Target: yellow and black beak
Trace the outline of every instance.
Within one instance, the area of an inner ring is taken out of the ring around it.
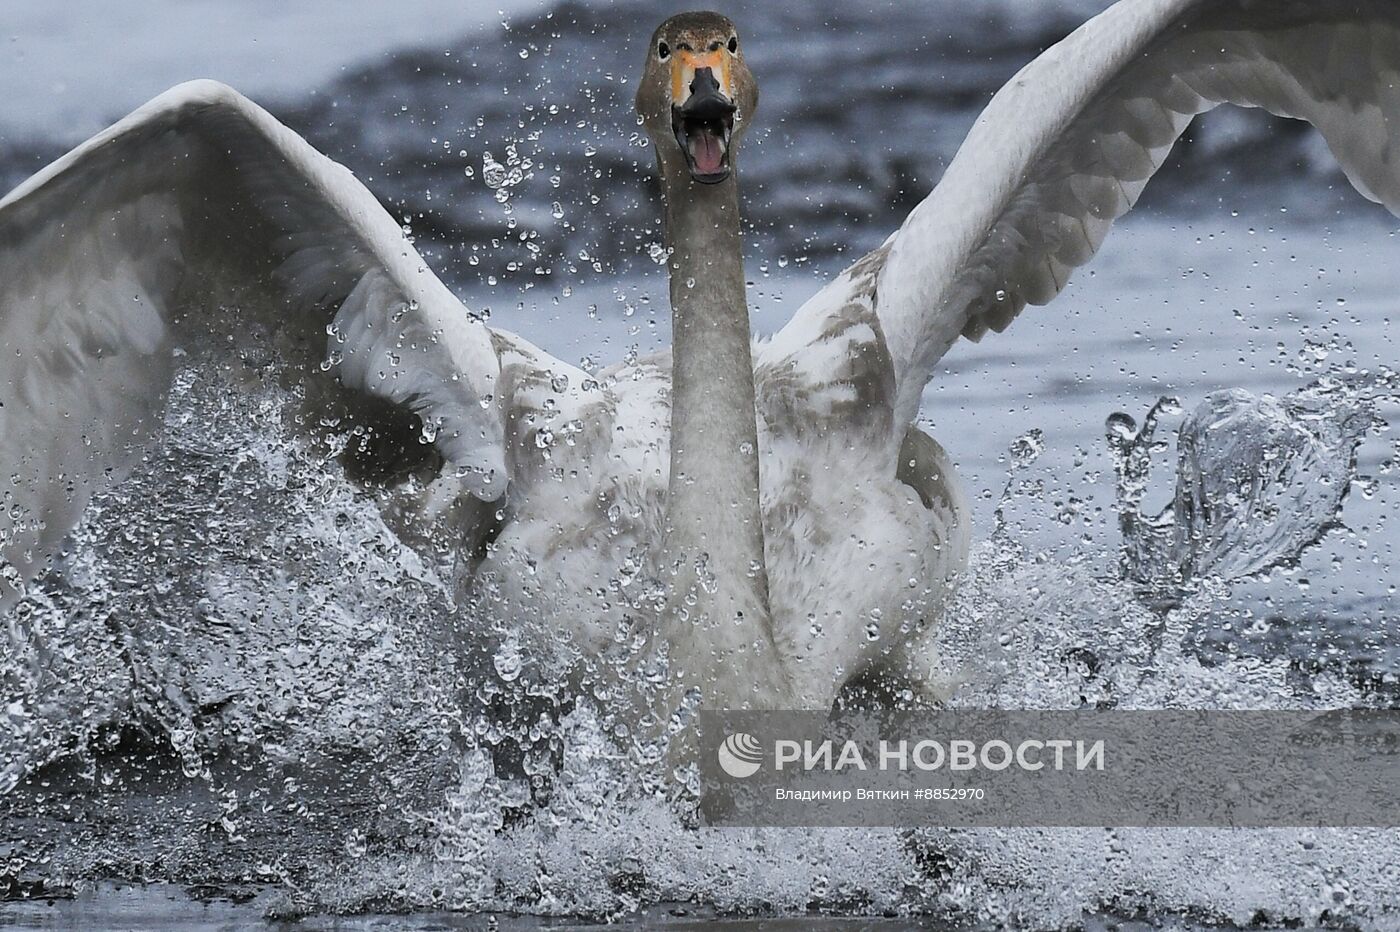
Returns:
[[[728,57],[723,49],[701,53],[679,48],[672,61],[672,124],[676,139],[687,160],[693,178],[699,183],[714,184],[725,180],[731,172],[730,143],[736,111]]]

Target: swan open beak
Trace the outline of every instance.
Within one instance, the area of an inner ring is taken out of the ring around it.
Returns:
[[[720,52],[699,55],[679,49],[673,67],[672,123],[673,131],[695,181],[705,184],[714,184],[725,180],[731,172],[729,146],[737,107],[729,83],[729,65]]]

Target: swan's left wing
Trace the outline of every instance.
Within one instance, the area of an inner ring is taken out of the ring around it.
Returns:
[[[359,181],[252,102],[223,85],[201,80],[172,89],[66,155],[0,200],[0,611],[45,564],[96,492],[136,467],[163,423],[164,399],[187,352],[242,378],[270,355],[278,378],[317,400],[286,419],[288,428],[319,443],[336,434],[370,460],[392,465],[430,441],[444,464],[435,492],[490,502],[542,470],[540,432],[580,418],[585,376],[511,334],[488,330],[438,279],[391,216]],[[411,438],[376,429],[379,422],[416,425]]]
[[[1400,214],[1400,3],[1393,0],[1121,0],[1026,66],[991,100],[934,191],[909,215],[899,232],[808,301],[759,356],[771,366],[799,373],[806,387],[844,394],[890,392],[877,413],[889,412],[898,434],[917,413],[920,397],[934,366],[960,335],[977,340],[988,330],[1002,331],[1027,304],[1046,304],[1063,289],[1072,270],[1093,257],[1115,219],[1128,211],[1194,116],[1226,102],[1312,122],[1360,193]],[[879,368],[858,362],[887,356],[889,368],[882,385]]]

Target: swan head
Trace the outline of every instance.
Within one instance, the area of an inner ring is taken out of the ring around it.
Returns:
[[[663,173],[675,177],[683,171],[699,184],[715,184],[725,180],[733,173],[735,149],[757,105],[757,85],[744,62],[738,32],[728,18],[713,12],[681,13],[666,20],[652,36],[636,101],[637,111],[658,153]]]

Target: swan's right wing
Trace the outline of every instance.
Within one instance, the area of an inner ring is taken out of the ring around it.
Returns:
[[[378,406],[411,424],[415,415],[461,489],[487,501],[500,497],[510,477],[506,444],[512,400],[501,397],[499,348],[524,347],[510,356],[522,397],[548,393],[550,378],[530,368],[555,363],[508,334],[496,337],[464,308],[423,261],[397,223],[349,171],[324,156],[256,105],[215,82],[193,82],[166,93],[34,176],[0,202],[0,603],[44,562],[78,518],[95,490],[131,466],[158,424],[166,391],[183,351],[222,355],[215,363],[234,368],[254,329],[290,364],[284,375],[352,413]]]
[[[1046,304],[1063,289],[1072,270],[1092,258],[1115,220],[1129,210],[1195,115],[1227,102],[1311,122],[1321,133],[1360,193],[1400,213],[1400,3],[1395,0],[1121,0],[1031,62],[993,97],[937,186],[889,240],[803,306],[762,355],[799,373],[806,390],[848,399],[859,385],[877,402],[866,417],[887,416],[896,437],[917,413],[922,391],[936,363],[961,335],[973,339],[1008,326],[1026,304]],[[859,363],[876,355],[887,356],[888,369]]]

